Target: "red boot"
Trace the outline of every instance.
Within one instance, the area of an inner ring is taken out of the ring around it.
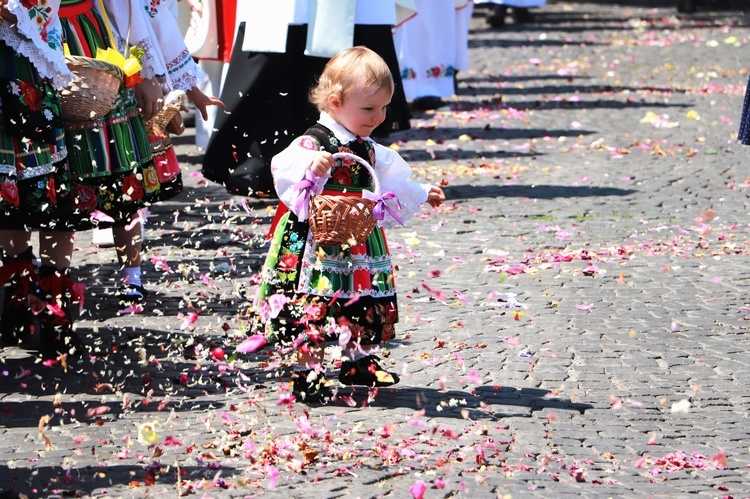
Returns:
[[[56,269],[52,267],[43,266],[40,271],[39,287],[37,296],[46,303],[46,308],[39,313],[41,342],[40,351],[44,359],[55,359],[62,355],[80,355],[84,348],[83,342],[73,329],[73,321],[71,311],[72,304],[79,303],[83,298],[83,293],[70,279],[68,275],[68,269]]]
[[[38,277],[35,265],[35,258],[30,247],[21,253],[14,257],[3,256],[2,260],[3,264],[0,268],[0,284],[4,289],[4,295],[2,313],[0,317],[0,324],[1,340],[3,345],[15,345],[28,339],[34,333],[33,315],[29,309],[28,298],[29,294],[36,288]]]

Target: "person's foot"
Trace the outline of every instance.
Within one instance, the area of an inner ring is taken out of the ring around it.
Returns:
[[[374,355],[370,355],[354,361],[346,361],[342,362],[339,378],[340,382],[345,385],[359,385],[371,387],[385,387],[393,385],[399,382],[400,378],[394,373],[389,372],[382,368],[377,361],[381,359]]]
[[[530,10],[527,8],[519,8],[515,7],[511,9],[510,14],[513,21],[516,24],[528,23],[533,21],[534,17]]]
[[[305,403],[326,403],[331,399],[332,395],[326,379],[323,372],[313,370],[308,370],[304,371],[298,371],[293,373],[293,393],[297,399]]]
[[[412,107],[416,110],[422,111],[433,110],[441,107],[445,104],[440,97],[434,96],[426,96],[417,98],[412,101]]]
[[[30,247],[15,257],[2,257],[3,264],[0,268],[0,285],[2,289],[2,312],[0,316],[0,346],[11,346],[28,340],[32,334],[34,317],[29,308],[28,296],[37,285],[38,277],[35,265],[35,258]]]
[[[40,335],[40,345],[39,350],[44,360],[56,360],[62,356],[69,357],[82,355],[85,349],[85,345],[78,334],[73,329],[73,321],[71,309],[74,303],[79,303],[84,298],[78,295],[74,283],[70,280],[67,269],[57,269],[43,265],[40,270],[39,286],[33,295],[29,295],[29,308],[38,314]]]
[[[502,28],[505,24],[505,18],[507,11],[507,6],[495,5],[492,8],[492,9],[486,18],[486,22],[493,28]]]
[[[136,314],[143,311],[151,293],[142,286],[131,284],[122,284],[117,292],[118,302],[118,314],[121,315]]]

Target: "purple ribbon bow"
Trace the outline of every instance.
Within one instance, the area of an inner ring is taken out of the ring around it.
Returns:
[[[309,201],[318,178],[311,170],[306,169],[302,180],[295,185],[294,188],[299,191],[295,206],[295,210],[300,220],[306,220],[309,216]]]
[[[403,226],[404,223],[392,208],[386,204],[385,200],[395,200],[397,210],[401,210],[401,205],[397,197],[393,191],[388,191],[375,199],[376,203],[373,209],[373,218],[377,220],[382,221],[385,217],[386,212],[398,223]]]

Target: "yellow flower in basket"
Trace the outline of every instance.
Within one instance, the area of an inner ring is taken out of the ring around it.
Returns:
[[[108,48],[104,50],[98,47],[95,58],[115,65],[122,69],[124,74],[129,77],[139,72],[142,68],[140,61],[135,57],[131,56],[127,59],[118,51],[112,48]]]

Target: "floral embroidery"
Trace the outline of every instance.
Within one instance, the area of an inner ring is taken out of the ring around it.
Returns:
[[[56,188],[54,177],[50,177],[46,185],[46,196],[52,205],[57,205]]]
[[[283,272],[290,272],[296,269],[299,259],[297,255],[290,252],[282,254],[277,265],[278,269]]]
[[[308,136],[303,136],[299,138],[299,145],[303,148],[309,150],[314,150],[316,151],[320,149],[318,142],[312,137]]]
[[[21,0],[21,3],[28,11],[29,20],[33,20],[39,30],[42,40],[54,49],[58,49],[62,47],[62,42],[61,35],[57,29],[49,30],[48,28],[53,19],[51,18],[52,8],[48,6],[48,0]]]
[[[452,78],[456,72],[455,67],[451,65],[440,65],[425,70],[424,77],[429,78]],[[412,68],[404,68],[401,72],[402,80],[416,79],[418,74],[416,70]]]
[[[42,100],[41,93],[38,88],[34,85],[27,82],[21,81],[20,85],[22,96],[22,100],[31,110],[35,111],[39,111],[41,107]]]
[[[348,186],[352,185],[352,177],[351,170],[344,167],[334,169],[332,174],[332,178],[337,185]]]
[[[129,175],[123,179],[123,184],[121,189],[123,194],[125,198],[131,201],[136,201],[144,197],[144,190],[142,184],[138,178],[134,175]]]
[[[20,205],[20,201],[18,192],[18,188],[14,180],[6,179],[0,186],[0,196],[5,202],[9,204],[17,207]]]
[[[150,4],[146,9],[148,13],[151,17],[156,17],[154,16],[158,13],[158,9],[161,3],[161,0],[150,0]]]
[[[41,112],[45,120],[49,122],[53,121],[55,117],[60,115],[61,111],[60,102],[52,86],[50,85],[36,85],[29,82],[18,80],[12,80],[8,82],[11,94],[19,98],[18,101],[34,112]]]
[[[416,72],[411,68],[404,68],[401,73],[402,80],[416,79]]]
[[[444,65],[433,67],[426,71],[426,77],[432,77],[436,78],[447,77],[453,77],[455,73],[455,68],[451,65],[446,66]]]
[[[97,205],[97,197],[95,191],[91,188],[82,184],[76,184],[72,191],[75,206],[83,211],[90,211],[95,209]]]
[[[157,191],[160,187],[160,183],[158,177],[158,173],[154,167],[147,167],[143,172],[143,185],[146,192],[150,194]]]

